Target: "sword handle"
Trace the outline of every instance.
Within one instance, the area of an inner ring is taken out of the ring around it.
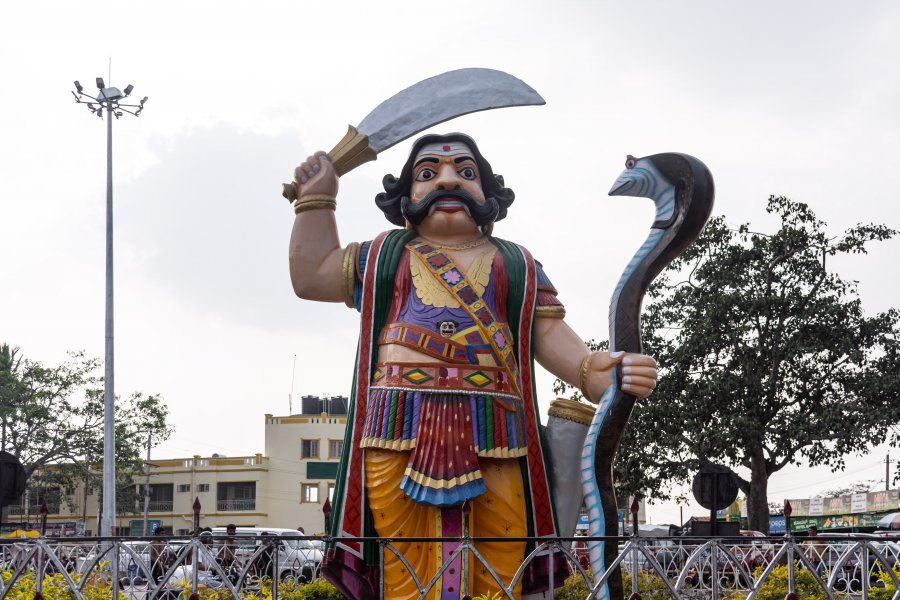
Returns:
[[[332,163],[338,176],[342,176],[362,164],[377,159],[377,153],[369,147],[367,135],[359,133],[354,126],[350,125],[345,135],[328,154],[328,158]],[[295,182],[283,184],[282,195],[291,202],[297,198],[297,190]]]
[[[347,132],[340,142],[327,154],[333,164],[338,176],[342,176],[360,165],[370,161],[376,160],[377,156],[375,151],[369,147],[367,135],[359,133],[355,127],[350,125]]]

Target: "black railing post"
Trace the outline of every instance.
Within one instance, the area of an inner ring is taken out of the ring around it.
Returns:
[[[193,536],[199,536],[200,532],[200,515],[201,505],[199,501],[199,498],[195,496],[195,499],[192,506],[193,512],[193,530],[194,528]]]
[[[783,512],[785,519],[785,535],[789,537],[792,533],[791,522],[792,507],[789,501],[785,499]]]
[[[637,497],[635,496],[630,507],[630,511],[632,516],[633,536],[631,575],[632,581],[632,592],[628,600],[641,600],[642,598],[638,590],[639,580],[638,558],[641,556],[638,550],[639,538],[639,528],[638,519],[639,505]]]
[[[272,550],[272,567],[273,571],[272,576],[272,600],[278,600],[279,568],[278,562],[279,556],[279,551],[281,547],[281,542],[279,538],[274,538],[269,542],[273,545]],[[302,573],[302,565],[301,567],[301,575]]]
[[[40,508],[40,536],[43,537],[46,535],[46,526],[47,522],[48,508],[45,501],[42,501]]]
[[[639,531],[638,520],[639,504],[636,496],[634,498],[630,508],[632,516],[633,532],[634,536],[639,536]]]
[[[323,505],[324,529],[325,535],[328,535],[330,531],[330,517],[332,510],[332,506],[330,500],[327,497]]]
[[[793,540],[791,522],[792,507],[789,501],[785,500],[784,506],[785,526],[785,536],[788,547],[787,557],[788,575],[788,592],[785,597],[785,600],[799,600],[795,590],[795,582],[793,546]]]

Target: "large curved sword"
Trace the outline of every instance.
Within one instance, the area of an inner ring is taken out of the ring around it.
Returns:
[[[698,237],[711,212],[715,195],[712,175],[702,162],[686,154],[666,153],[638,159],[628,155],[625,169],[610,190],[610,195],[645,197],[654,200],[657,214],[648,237],[629,263],[615,288],[610,307],[610,351],[642,352],[640,332],[640,310],[644,294],[655,277]],[[616,450],[636,399],[620,390],[621,366],[613,374],[612,382],[601,398],[589,429],[581,460],[582,484],[588,511],[590,536],[616,535],[618,526],[618,516],[613,479],[613,463]],[[597,579],[618,555],[617,543],[588,542],[592,571]],[[621,574],[617,568],[595,597],[622,599]]]
[[[362,120],[357,127],[349,126],[347,134],[328,154],[339,177],[364,163],[377,159],[378,154],[398,143],[426,129],[456,117],[475,112],[504,107],[546,104],[544,99],[532,88],[520,80],[502,71],[483,68],[465,68],[447,72],[421,81],[401,91],[379,105]],[[296,198],[296,189],[293,183],[283,184],[283,195],[291,201]]]

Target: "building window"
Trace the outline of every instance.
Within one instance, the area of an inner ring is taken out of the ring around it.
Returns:
[[[149,503],[149,512],[171,512],[173,509],[173,484],[154,484],[150,486]]]
[[[255,497],[256,495],[256,482],[221,482],[217,484],[217,510],[222,511],[247,511],[256,509]]]
[[[318,503],[319,499],[319,488],[318,484],[305,484],[301,484],[301,502],[306,503]]]
[[[343,444],[343,440],[329,440],[329,458],[340,458],[342,453]]]
[[[177,486],[177,490],[179,493],[183,493],[190,492],[190,485],[188,484],[180,484]]]
[[[319,458],[319,439],[303,439],[301,442],[301,458]]]
[[[334,501],[333,497],[335,486],[334,482],[329,482],[328,485],[328,497],[329,501],[333,502]]]
[[[200,483],[202,484],[198,484],[197,489],[198,492],[209,492],[210,486],[209,484],[205,483]]]

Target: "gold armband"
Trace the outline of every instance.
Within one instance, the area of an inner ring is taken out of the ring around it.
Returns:
[[[297,199],[293,203],[295,214],[310,210],[328,209],[332,210],[336,210],[336,200],[333,196],[322,194],[310,194]]]
[[[594,356],[599,353],[595,352],[590,352],[583,360],[580,367],[579,382],[579,387],[582,394],[589,402],[594,402],[589,393],[589,388],[588,390],[590,365]]]
[[[544,305],[542,306],[537,306],[535,310],[535,317],[554,318],[563,319],[566,315],[566,311],[563,305]]]
[[[355,307],[353,299],[353,293],[355,285],[356,271],[355,267],[358,261],[360,244],[356,242],[351,242],[344,250],[342,261],[342,273],[341,286],[343,298],[346,305],[351,308]]]

